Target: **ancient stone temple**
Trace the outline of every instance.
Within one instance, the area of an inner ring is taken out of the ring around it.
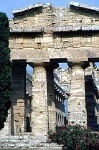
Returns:
[[[40,3],[20,9],[12,11],[14,16],[10,21],[10,35],[9,46],[11,50],[12,70],[12,91],[11,100],[12,104],[4,129],[8,135],[14,135],[25,134],[28,132],[35,137],[41,136],[46,137],[48,136],[48,131],[51,130],[55,131],[57,127],[64,126],[64,119],[65,115],[64,104],[64,100],[68,98],[68,124],[73,125],[79,124],[86,127],[90,127],[94,130],[99,130],[99,107],[98,105],[99,101],[98,82],[98,76],[97,75],[99,70],[95,70],[93,63],[99,61],[99,9],[97,8],[73,2],[70,2],[70,8],[62,7],[55,7],[48,3],[44,5]],[[33,74],[31,78],[26,72],[26,65],[29,64],[33,69]],[[63,70],[59,69],[59,63],[67,63],[69,67],[67,70]]]

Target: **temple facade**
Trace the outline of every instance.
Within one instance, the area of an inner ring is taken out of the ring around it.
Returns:
[[[57,127],[64,126],[65,109],[64,108],[64,100],[68,98],[68,125],[74,125],[78,124],[86,127],[90,127],[94,130],[99,130],[98,95],[98,88],[96,80],[96,75],[94,65],[93,67],[94,62],[99,61],[99,9],[97,8],[73,2],[70,2],[70,8],[62,7],[55,7],[48,3],[44,5],[40,3],[27,7],[17,10],[13,11],[14,18],[9,21],[10,27],[10,33],[9,46],[11,50],[12,70],[12,81],[11,110],[9,110],[8,120],[7,121],[11,123],[6,122],[5,125],[6,131],[8,128],[8,134],[16,135],[22,133],[31,132],[33,136],[47,136],[49,130],[55,131]],[[70,68],[64,71],[59,70],[59,63],[67,63]],[[26,72],[26,65],[29,64],[33,69],[33,74],[31,78]]]

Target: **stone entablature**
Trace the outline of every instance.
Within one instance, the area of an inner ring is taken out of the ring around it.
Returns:
[[[30,33],[28,32],[33,33],[40,33],[44,31],[44,29],[40,27],[30,28],[25,28],[25,29],[21,27],[19,28],[20,27],[16,28],[18,27],[14,28],[10,28],[10,33]]]
[[[72,32],[81,31],[99,31],[99,25],[92,25],[94,24],[90,25],[91,24],[87,25],[82,25],[84,24],[80,25],[70,25],[59,27],[57,27],[53,28],[53,32],[58,32],[56,33],[63,32],[69,32],[74,31]]]
[[[65,58],[69,61],[77,60],[88,61],[88,58],[98,58],[99,52],[99,46],[98,42],[99,32],[98,34],[99,28],[99,16],[98,9],[91,7],[72,2],[71,4],[70,2],[70,8],[60,7],[55,7],[50,4],[49,3],[45,5],[41,4],[37,4],[23,9],[17,10],[13,12],[14,16],[14,17],[10,22],[10,28],[11,32],[10,43],[9,45],[11,49],[11,59],[24,59],[28,62],[50,62],[51,59],[56,59]],[[21,37],[20,35],[21,32]]]

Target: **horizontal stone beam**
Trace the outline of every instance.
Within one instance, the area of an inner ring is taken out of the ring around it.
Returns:
[[[39,32],[43,32],[44,30],[45,29],[41,27],[27,28],[18,27],[14,28],[10,28],[10,33],[25,33],[26,32],[27,33],[28,32],[32,33],[35,32],[33,33],[37,32],[38,33]]]
[[[99,31],[99,25],[66,25],[68,26],[63,26],[53,27],[53,32],[64,32],[77,31]]]

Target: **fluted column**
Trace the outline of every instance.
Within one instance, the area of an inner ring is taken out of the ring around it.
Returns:
[[[11,133],[15,135],[15,134],[24,133],[25,129],[25,104],[26,88],[26,63],[23,61],[14,61],[12,67],[12,87],[11,102]]]
[[[32,109],[31,118],[32,132],[34,136],[47,136],[48,132],[48,115],[47,98],[47,76],[45,66],[44,68],[43,64],[35,64],[34,67],[33,81],[32,94],[32,98],[33,96],[31,104]]]
[[[87,114],[86,110],[85,97],[85,86],[84,71],[83,66],[84,68],[84,63],[80,62],[72,62],[71,64],[72,68],[71,79],[71,85],[70,96],[68,100],[68,124],[73,125],[79,124],[80,125],[87,127]]]

